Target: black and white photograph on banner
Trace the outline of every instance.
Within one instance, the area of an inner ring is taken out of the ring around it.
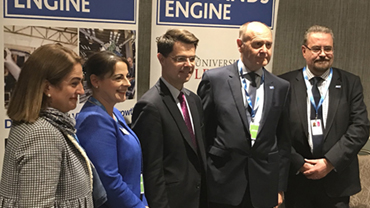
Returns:
[[[23,65],[30,55],[39,47],[46,44],[57,43],[69,48],[76,52],[78,51],[77,42],[78,44],[77,28],[59,27],[35,26],[4,25],[4,31],[4,104],[6,109],[9,103],[11,96]]]
[[[79,28],[79,53],[81,57],[85,60],[92,54],[99,51],[108,51],[112,52],[121,57],[126,58],[129,64],[128,74],[127,76],[130,81],[131,85],[126,93],[127,99],[133,99],[135,95],[135,55],[135,46],[136,32],[133,30],[102,29],[87,28]],[[91,93],[91,90],[87,89],[84,82],[85,91],[85,95],[80,97],[80,103],[85,102]]]

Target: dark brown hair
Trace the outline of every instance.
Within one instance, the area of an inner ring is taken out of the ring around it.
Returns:
[[[195,48],[196,48],[199,41],[194,34],[186,30],[182,29],[170,29],[163,35],[157,38],[157,47],[158,53],[160,53],[164,56],[166,57],[172,52],[174,44],[178,41],[184,43],[189,44],[193,44]]]
[[[91,79],[90,81],[90,76],[94,74],[95,75],[101,79],[105,79],[103,78],[108,74],[110,77],[114,72],[116,63],[121,61],[125,63],[127,66],[127,68],[129,68],[129,64],[127,60],[125,58],[117,56],[117,55],[112,52],[106,51],[103,51],[95,53],[93,55],[88,58],[84,65],[85,79],[87,80],[87,84],[89,88],[92,88]]]

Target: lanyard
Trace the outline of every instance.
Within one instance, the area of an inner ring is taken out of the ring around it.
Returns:
[[[99,106],[100,107],[105,111],[107,112],[107,110],[105,108],[98,100],[91,96],[88,100],[90,102],[95,105]],[[113,112],[113,117],[115,118],[113,118],[115,121],[119,121],[118,120],[114,114]]]
[[[258,109],[259,105],[259,100],[260,100],[256,88],[256,93],[255,108],[253,108],[253,106],[252,101],[249,95],[247,89],[247,85],[248,87],[246,80],[243,76],[243,70],[241,66],[239,70],[240,75],[242,78],[242,83],[246,97],[247,102],[251,109],[251,117],[254,118]],[[264,80],[264,75],[262,75],[261,80],[261,85],[263,84]]]
[[[303,73],[307,90],[307,93],[309,97],[310,101],[314,108],[316,113],[316,118],[318,114],[318,110],[321,106],[322,105],[325,98],[327,94],[331,82],[333,71],[331,67],[330,69],[330,73],[327,79],[327,82],[325,86],[321,97],[319,102],[317,106],[314,100],[312,92],[312,86],[308,79],[307,73],[306,71],[306,67],[303,68]]]
[[[80,142],[76,134],[73,135],[73,136],[76,140],[78,143],[79,145],[80,143]]]
[[[91,96],[88,101],[95,105],[99,106],[100,107],[105,111],[107,112],[105,108],[98,100]]]

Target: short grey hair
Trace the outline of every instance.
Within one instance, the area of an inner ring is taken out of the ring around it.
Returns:
[[[303,45],[307,45],[308,36],[312,33],[324,33],[329,34],[333,37],[332,38],[334,42],[334,36],[333,32],[330,28],[323,26],[318,25],[314,25],[312,26],[306,30],[305,35],[304,33]]]

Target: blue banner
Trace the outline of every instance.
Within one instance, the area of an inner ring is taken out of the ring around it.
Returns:
[[[243,23],[251,21],[260,21],[273,28],[274,8],[274,0],[157,0],[157,25],[179,25],[198,26],[221,27],[227,27],[236,28],[240,27]]]
[[[106,22],[136,24],[136,10],[137,0],[4,0],[4,18],[24,18],[47,19],[81,21]]]

